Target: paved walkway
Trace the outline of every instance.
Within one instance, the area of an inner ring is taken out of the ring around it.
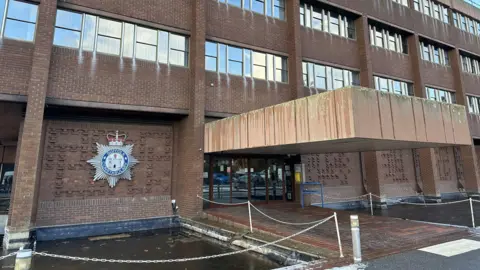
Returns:
[[[470,234],[466,229],[433,225],[387,217],[369,215],[359,213],[362,249],[364,261],[427,246],[450,240],[457,240]],[[333,214],[333,210],[313,206],[302,209],[298,204],[289,203],[257,206],[260,210],[277,219],[290,222],[306,222],[323,219]],[[338,247],[334,219],[293,239],[323,249],[328,249],[338,256]],[[255,229],[280,236],[288,236],[309,226],[294,226],[281,224],[266,218],[252,208],[252,215],[253,225]],[[340,260],[330,256],[328,265],[336,265],[351,261],[352,248],[349,216],[352,212],[342,211],[337,211],[342,243],[346,259]],[[237,207],[215,208],[206,210],[207,214],[214,217],[228,220],[248,226],[248,211],[246,205]]]

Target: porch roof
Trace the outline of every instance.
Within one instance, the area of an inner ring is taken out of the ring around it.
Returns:
[[[205,124],[205,153],[258,154],[303,154],[337,152],[349,152],[438,147],[461,145],[470,145],[472,141],[469,130],[465,106],[443,103],[425,99],[392,94],[371,89],[358,87],[348,87],[327,92],[256,110]]]

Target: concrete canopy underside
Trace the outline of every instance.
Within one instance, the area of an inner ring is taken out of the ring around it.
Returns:
[[[268,107],[205,124],[205,153],[258,154],[303,154],[337,152],[373,151],[399,149],[440,147],[471,144],[471,140],[465,107],[460,105],[442,103],[419,98],[397,95],[359,87],[347,87]]]

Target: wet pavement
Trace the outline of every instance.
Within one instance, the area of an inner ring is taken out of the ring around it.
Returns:
[[[83,239],[43,242],[37,244],[37,251],[74,256],[95,258],[145,260],[172,259],[205,256],[229,252],[231,249],[201,238],[175,233],[171,235],[169,229],[151,232],[137,233],[128,238],[93,241]],[[61,259],[35,256],[33,270],[59,269],[80,270],[102,270],[113,269],[117,270],[150,269],[169,269],[173,270],[204,269],[227,269],[231,270],[258,269],[272,269],[280,266],[260,256],[245,253],[236,255],[212,259],[179,263],[151,264],[126,264],[91,262],[73,261]],[[13,265],[13,259],[3,261],[2,269],[8,268]]]

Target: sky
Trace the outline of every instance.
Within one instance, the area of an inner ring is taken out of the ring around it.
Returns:
[[[464,1],[472,3],[473,1],[474,5],[475,3],[477,7],[480,7],[480,0],[464,0]]]

